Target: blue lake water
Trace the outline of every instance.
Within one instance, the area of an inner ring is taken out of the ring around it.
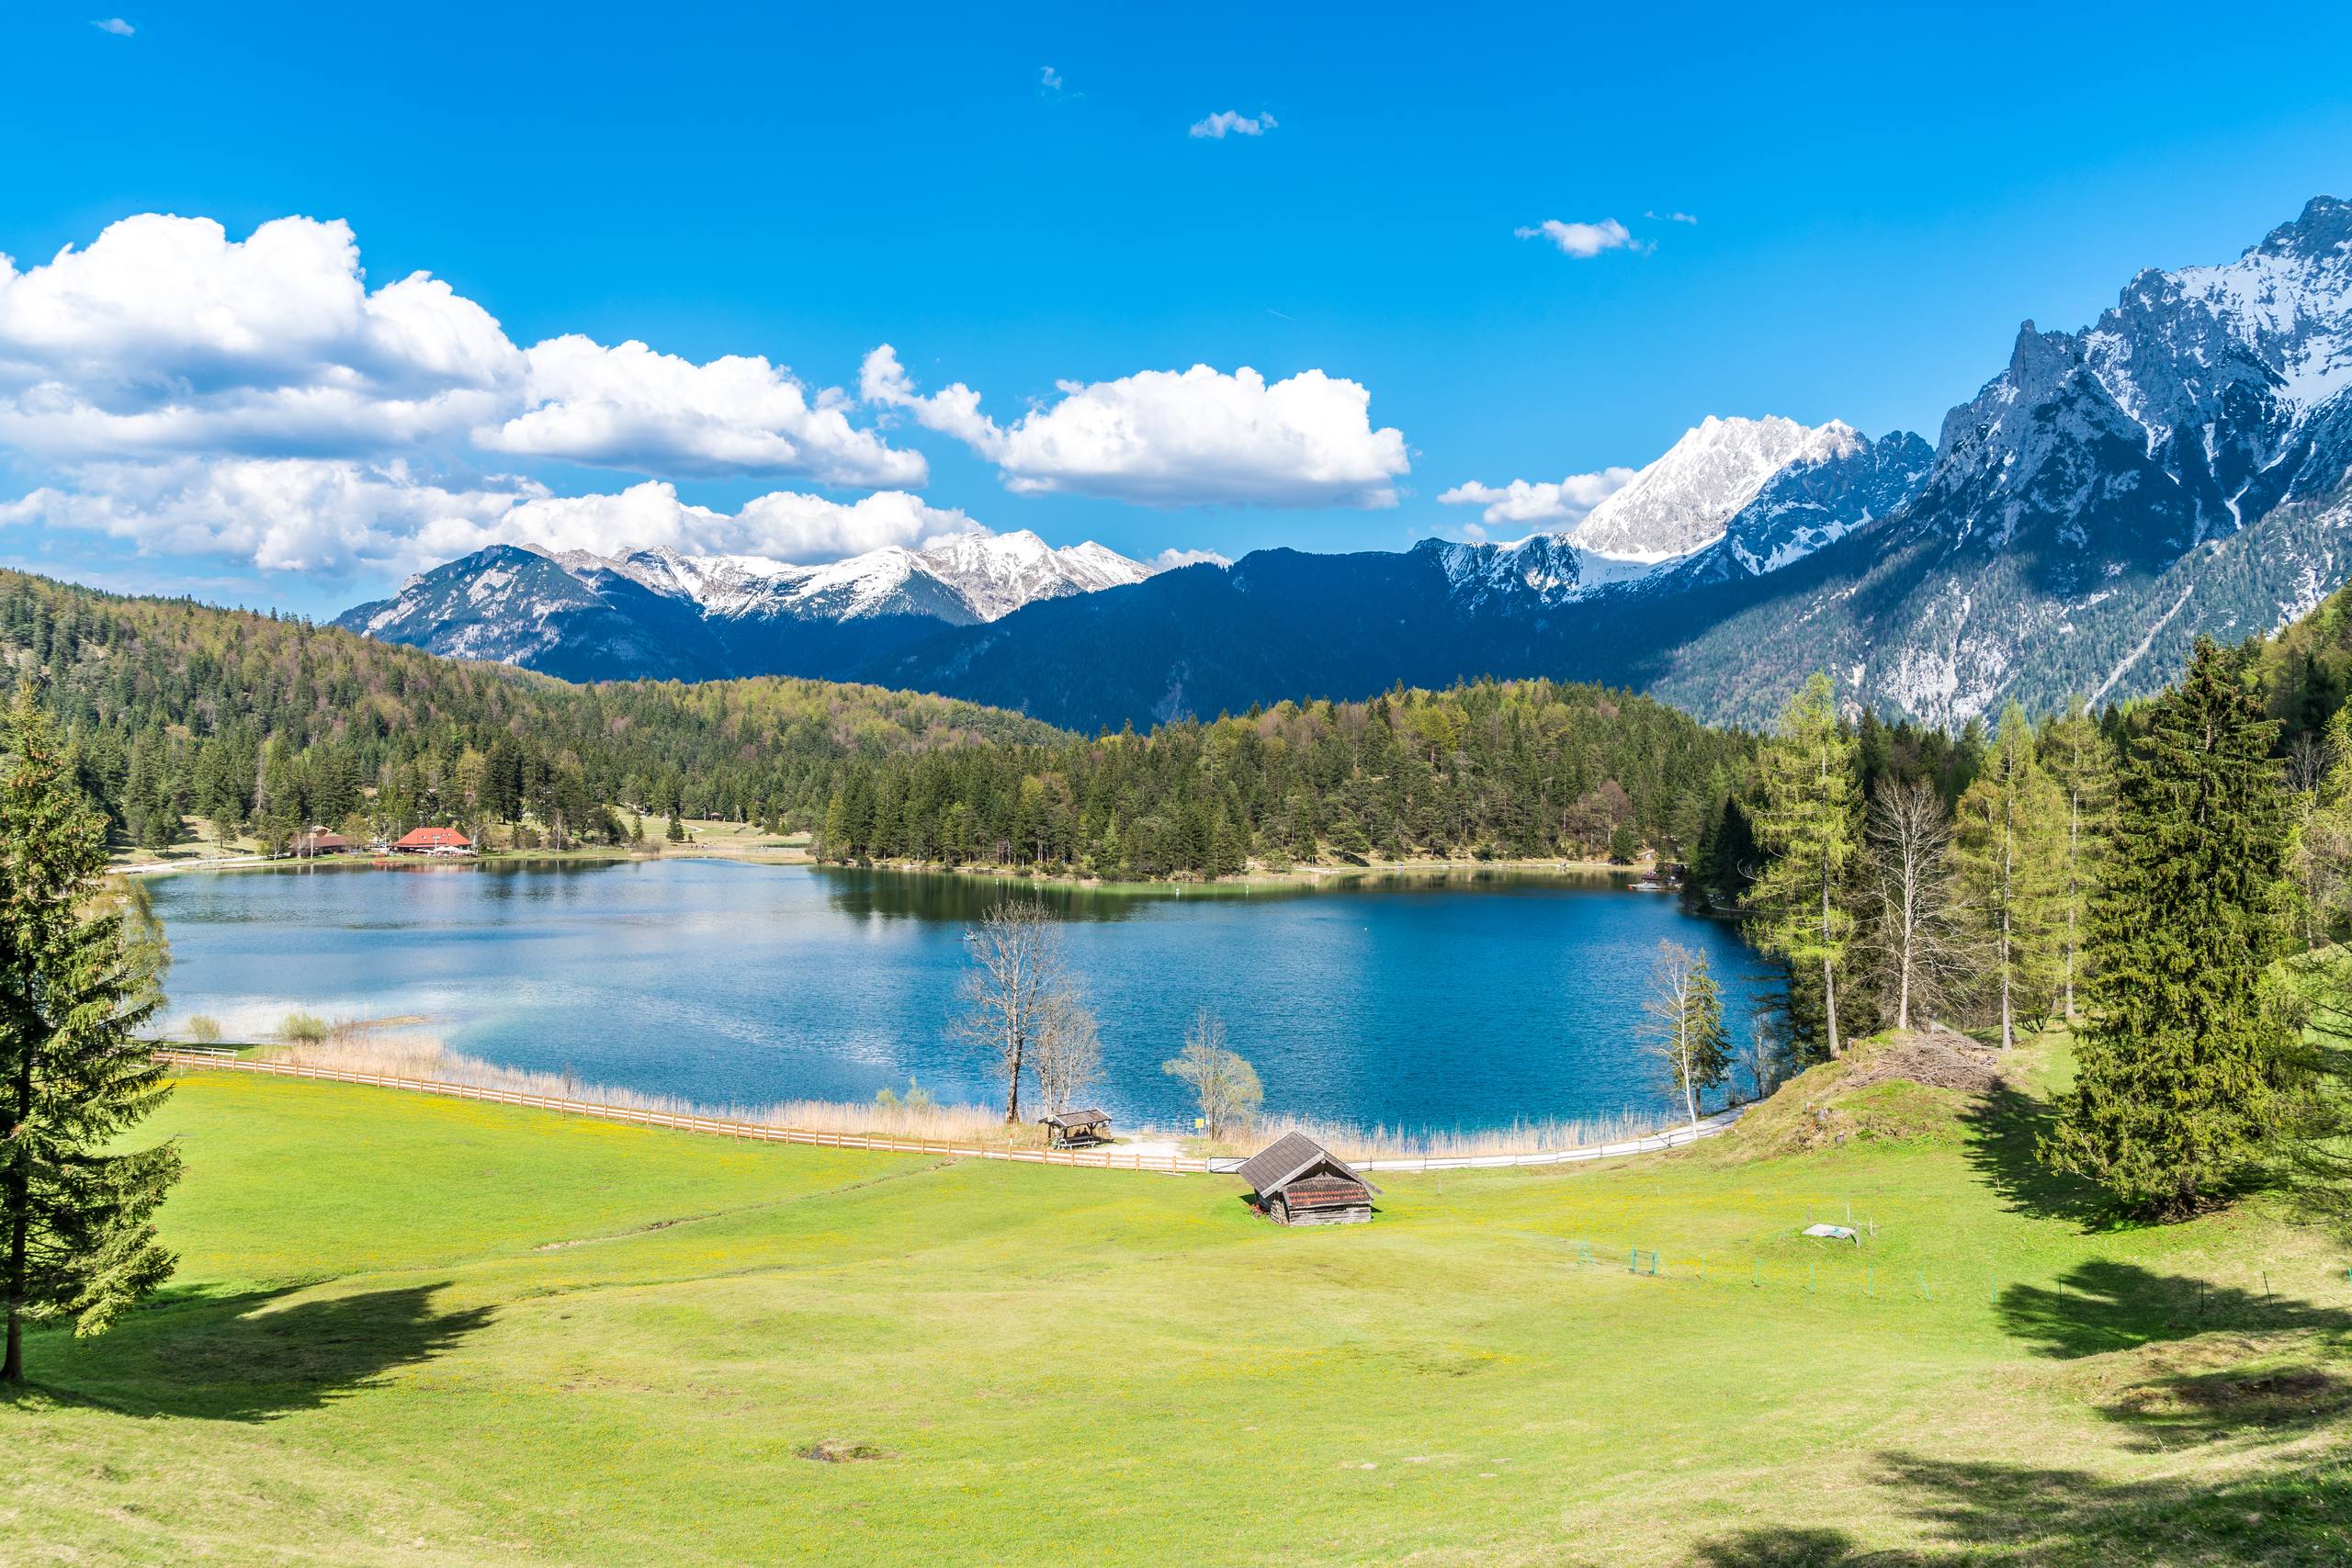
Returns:
[[[236,1037],[257,1037],[293,1010],[350,1020],[416,1015],[451,1047],[496,1062],[724,1105],[803,1097],[862,1100],[913,1077],[941,1100],[1001,1099],[982,1061],[947,1034],[958,977],[968,965],[963,935],[999,887],[976,878],[684,861],[170,874],[153,886],[173,946],[170,1021],[209,1013]],[[1520,1119],[1598,1115],[1665,1103],[1634,1040],[1657,942],[1669,937],[1711,955],[1736,1043],[1747,1039],[1748,1000],[1770,984],[1729,925],[1684,915],[1670,897],[1628,892],[1602,878],[1509,876],[1374,878],[1305,892],[1043,889],[1102,1025],[1105,1105],[1122,1118],[1172,1122],[1188,1114],[1181,1084],[1161,1073],[1196,1005],[1215,1007],[1263,1078],[1269,1111],[1412,1129],[1504,1127]]]

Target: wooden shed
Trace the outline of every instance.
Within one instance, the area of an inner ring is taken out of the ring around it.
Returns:
[[[1057,1147],[1083,1145],[1108,1141],[1111,1120],[1104,1111],[1091,1108],[1063,1111],[1039,1119],[1041,1123],[1046,1130],[1050,1145]]]
[[[1312,1139],[1293,1131],[1245,1162],[1238,1173],[1253,1187],[1260,1208],[1279,1224],[1338,1224],[1369,1223],[1373,1216],[1372,1200],[1380,1190],[1343,1161]]]
[[[290,852],[299,856],[308,857],[345,853],[356,848],[352,840],[325,828],[315,826],[295,838]]]

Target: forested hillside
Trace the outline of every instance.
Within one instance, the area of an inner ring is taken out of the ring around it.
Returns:
[[[1754,742],[1744,733],[1712,729],[1658,702],[1600,687],[1540,682],[1469,683],[1439,693],[1399,688],[1365,703],[1283,704],[1204,724],[1189,720],[1088,741],[906,753],[852,765],[828,808],[820,850],[831,860],[978,861],[1118,876],[1218,875],[1299,860],[1440,857],[1632,856],[1645,844],[1670,856],[1702,840],[1736,787]]]
[[[171,601],[116,597],[28,575],[0,571],[0,663],[33,675],[68,739],[83,783],[132,842],[167,845],[188,813],[277,844],[311,822],[360,827],[372,836],[424,824],[531,818],[552,839],[615,837],[633,811],[789,823],[822,809],[849,761],[987,740],[1037,743],[1062,732],[1009,713],[930,696],[792,679],[572,685],[502,666],[455,661],[294,620]]]

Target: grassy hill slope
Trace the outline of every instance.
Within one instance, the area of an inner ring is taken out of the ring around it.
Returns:
[[[1235,1182],[763,1147],[357,1089],[192,1075],[160,1121],[183,1142],[190,1176],[164,1219],[184,1264],[170,1295],[96,1341],[34,1337],[30,1393],[0,1410],[16,1471],[0,1501],[0,1556],[24,1562],[929,1562],[1284,1563],[1855,1562],[2338,1562],[2352,1557],[2352,1288],[2340,1250],[2256,1204],[2166,1230],[2101,1230],[2085,1194],[2027,1162],[2039,1102],[2031,1083],[1981,1098],[1897,1080],[1845,1089],[1842,1064],[1807,1076],[1747,1137],[1609,1167],[1389,1178],[1371,1227],[1285,1233],[1250,1215]],[[1844,1218],[1848,1206],[1877,1236],[1859,1250],[1796,1239],[1809,1217]],[[1634,1247],[1662,1253],[1661,1274],[1627,1270]]]

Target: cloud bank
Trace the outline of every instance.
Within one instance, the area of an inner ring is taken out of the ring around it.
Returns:
[[[962,511],[934,507],[902,491],[877,491],[850,503],[788,491],[756,496],[732,513],[684,502],[667,481],[645,481],[614,493],[555,497],[529,480],[503,475],[459,486],[423,477],[402,460],[184,458],[157,463],[107,465],[78,471],[74,489],[45,487],[0,506],[0,525],[34,524],[133,541],[151,554],[233,556],[266,570],[345,575],[359,571],[407,573],[499,543],[609,555],[628,548],[665,547],[690,553],[752,554],[789,561],[821,561],[950,534],[988,531]]]
[[[959,382],[926,395],[918,392],[889,344],[871,351],[861,371],[860,394],[868,403],[902,411],[924,427],[953,436],[998,467],[1003,484],[1017,494],[1071,493],[1157,506],[1228,505],[1385,507],[1396,503],[1394,479],[1410,468],[1402,432],[1371,425],[1367,389],[1312,369],[1272,384],[1247,366],[1228,374],[1200,364],[1183,371],[1145,371],[1104,382],[1059,382],[1060,400],[1001,426],[981,412],[979,393]]]
[[[1608,496],[1635,477],[1636,469],[1614,465],[1600,471],[1573,475],[1560,481],[1529,481],[1515,479],[1500,489],[1471,480],[1444,491],[1437,499],[1444,505],[1481,505],[1483,524],[1540,528],[1572,525]]]
[[[912,492],[931,478],[924,456],[883,429],[910,423],[963,442],[995,464],[1014,494],[1073,493],[1163,507],[1207,504],[1388,506],[1408,461],[1400,432],[1372,427],[1364,387],[1313,369],[1271,384],[1252,369],[1154,371],[1061,389],[1057,400],[1000,426],[965,385],[920,395],[887,344],[864,365],[863,397],[808,384],[764,355],[729,354],[700,362],[630,340],[609,345],[574,333],[518,345],[487,309],[425,271],[371,285],[348,224],[298,216],[266,221],[240,240],[210,219],[146,213],[113,223],[86,243],[27,266],[0,254],[0,457],[15,456],[31,490],[0,504],[0,523],[100,535],[159,555],[231,557],[267,570],[336,575],[409,569],[498,542],[606,550],[642,544],[811,560],[983,528],[962,511],[933,506]],[[779,487],[726,512],[680,500],[677,481],[798,479],[871,493],[847,502]],[[574,497],[501,468],[553,460],[639,476],[644,482]]]

